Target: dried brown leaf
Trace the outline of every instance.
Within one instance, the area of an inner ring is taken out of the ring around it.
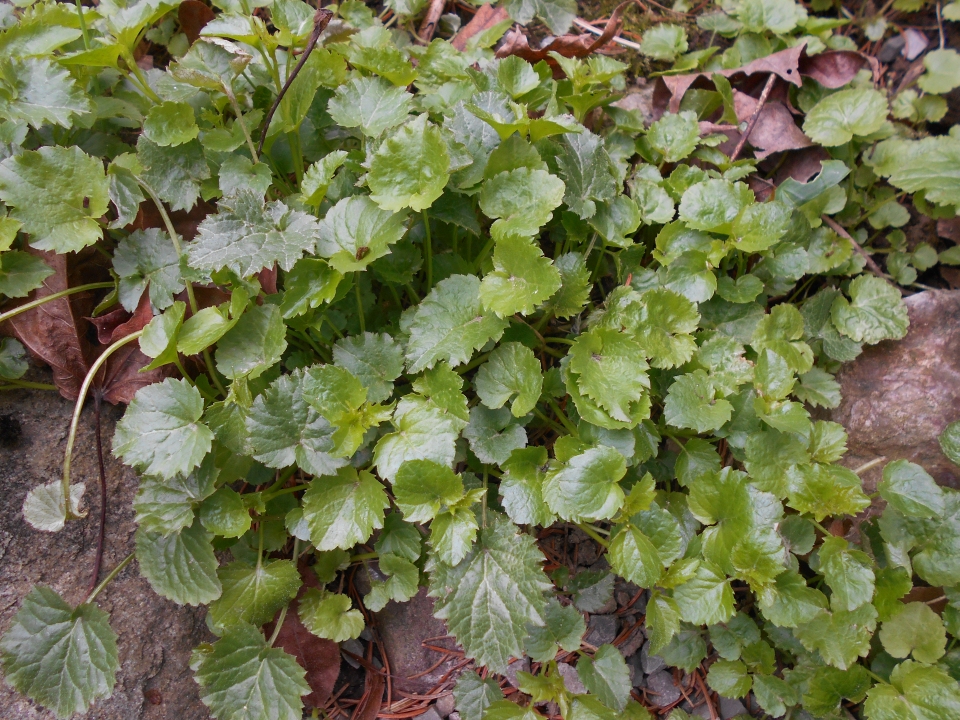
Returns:
[[[186,35],[191,44],[199,38],[201,30],[215,17],[211,8],[199,0],[183,0],[178,9],[178,17],[181,29]]]
[[[490,4],[484,4],[477,11],[473,18],[452,38],[451,43],[456,49],[462,52],[471,38],[510,18],[507,12],[502,6],[495,7]]]

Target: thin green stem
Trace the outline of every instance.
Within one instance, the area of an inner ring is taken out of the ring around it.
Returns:
[[[365,562],[364,561],[377,559],[379,557],[379,553],[375,552],[368,552],[366,553],[361,553],[350,556],[349,561],[351,563]]]
[[[361,333],[365,333],[365,320],[360,285],[360,278],[359,271],[356,271],[354,279],[354,287],[360,327]]]
[[[291,156],[293,160],[295,174],[298,186],[302,183],[305,169],[304,168],[299,132],[289,131],[287,136],[291,151]]]
[[[100,584],[96,586],[90,594],[86,597],[85,603],[91,603],[100,593],[135,557],[135,553],[131,553],[122,560],[103,580]]]
[[[425,241],[426,271],[427,287],[429,291],[433,286],[433,264],[432,243],[429,216],[426,209],[423,209],[422,215],[425,231]]]
[[[886,456],[881,456],[870,461],[860,466],[854,470],[854,473],[858,475],[886,461]]]
[[[482,503],[482,527],[487,528],[487,515],[488,493],[488,472],[484,469],[482,481],[483,494]]]
[[[609,548],[609,543],[606,539],[602,538],[593,526],[587,523],[577,523],[577,527],[589,536],[604,548]]]
[[[79,392],[70,427],[67,441],[63,468],[62,483],[65,505],[65,514],[67,519],[73,519],[77,517],[72,512],[70,497],[70,476],[73,447],[75,443],[77,431],[82,410],[86,397],[92,384],[100,369],[114,352],[123,346],[133,341],[138,340],[143,333],[142,329],[118,340],[108,347],[97,359],[87,373]]]
[[[575,437],[579,437],[579,433],[575,425],[570,420],[564,412],[556,402],[555,400],[551,399],[547,402],[558,418],[571,435]]]
[[[254,164],[258,164],[260,162],[256,147],[242,117],[242,112],[234,94],[225,83],[223,85],[225,93],[232,105],[236,118],[235,122],[239,124],[242,131]]]
[[[324,312],[323,319],[331,328],[335,334],[339,339],[343,339],[343,335],[330,318]]]
[[[85,51],[90,49],[89,35],[84,16],[82,3],[81,0],[76,0],[76,4],[80,28]]]
[[[552,336],[544,338],[544,342],[548,343],[552,342],[555,343],[559,343],[569,345],[574,345],[576,341],[566,338]]]
[[[52,384],[15,380],[13,381],[4,381],[0,386],[0,390],[32,389],[39,390],[58,390],[57,386]]]
[[[115,286],[115,282],[100,282],[98,283],[92,283],[79,286],[48,295],[15,308],[0,315],[0,324],[24,312],[26,312],[49,302],[77,293],[90,290],[112,288]]]
[[[479,270],[483,262],[492,250],[495,244],[495,240],[491,237],[484,246],[475,260],[473,264],[475,272]]]
[[[533,410],[533,414],[561,435],[566,435],[566,429],[552,420],[546,415],[535,407]]]
[[[127,50],[123,50],[122,53],[125,63],[136,78],[140,88],[148,98],[156,104],[161,104],[163,101],[153,90],[149,85],[145,76],[131,53]]]
[[[469,363],[461,368],[458,368],[454,371],[461,375],[475,368],[487,360],[492,351],[480,355]]]
[[[284,623],[286,614],[289,607],[289,603],[283,607],[267,645],[272,646],[276,640]],[[294,538],[292,557],[295,565],[299,555],[299,538]]]
[[[832,537],[832,533],[831,533],[819,522],[811,518],[806,518],[827,537]]]
[[[889,684],[888,682],[865,666],[864,665],[864,669],[868,675],[878,682],[885,684]]]
[[[265,503],[269,502],[277,497],[307,489],[306,485],[301,484],[290,487],[282,488],[263,495],[261,499]]]
[[[409,282],[405,284],[405,288],[412,301],[418,305],[421,299],[419,295]]]

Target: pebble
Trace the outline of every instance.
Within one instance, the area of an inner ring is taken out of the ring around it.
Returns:
[[[526,672],[530,672],[530,659],[526,656],[520,660],[514,659],[508,666],[503,675],[514,687],[518,687],[517,673],[521,671]]]
[[[640,654],[640,659],[644,673],[649,675],[666,667],[665,661],[658,655],[649,656],[649,649],[650,645],[648,641],[641,649]]]
[[[435,708],[442,718],[449,718],[453,712],[455,707],[455,700],[452,694],[448,694],[436,699]]]
[[[664,670],[660,670],[650,675],[646,679],[646,686],[648,695],[653,703],[660,707],[665,707],[674,704],[682,695],[680,691],[675,684],[672,675]]]
[[[719,712],[722,719],[727,720],[741,716],[748,716],[747,709],[740,700],[723,697],[719,697]]]
[[[418,716],[416,716],[416,720],[444,720],[434,707],[430,707],[426,712]]]
[[[588,625],[587,631],[584,638],[585,642],[596,647],[613,642],[617,635],[617,619],[615,615],[598,614],[591,616]]]
[[[558,671],[568,692],[575,694],[583,694],[587,692],[586,688],[579,678],[576,668],[569,664],[565,663],[558,663]]]
[[[636,654],[645,641],[645,636],[642,623],[636,625],[623,643],[618,648],[624,657],[628,658]]]

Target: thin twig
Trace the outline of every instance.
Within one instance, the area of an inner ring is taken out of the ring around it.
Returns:
[[[756,108],[749,121],[747,126],[730,158],[731,163],[736,160],[746,143],[758,120],[773,87],[776,77],[772,72],[769,76],[763,89]]]
[[[839,235],[852,243],[855,249],[865,260],[867,268],[874,274],[881,278],[888,279],[885,274],[872,258],[854,238],[841,226],[832,218],[824,214],[821,219]]]
[[[600,36],[604,32],[585,21],[579,18],[575,18],[573,22],[579,28],[595,35]],[[638,51],[640,50],[640,44],[621,38],[623,37],[616,36],[611,39],[611,41],[625,47]]]
[[[936,16],[939,35],[939,49],[943,50],[945,46],[945,37],[943,28],[941,8],[941,4],[940,0],[937,0],[936,5]]]
[[[436,31],[438,24],[446,5],[446,0],[431,0],[426,14],[418,32],[419,39],[426,43],[431,41]]]
[[[278,94],[265,119],[257,150],[257,155],[262,154],[264,143],[273,117],[285,94],[310,56],[318,41],[320,36],[333,17],[333,13],[323,8],[318,8],[314,16],[314,27],[307,44],[298,62]]]
[[[98,389],[95,394],[95,437],[99,471],[100,493],[100,505],[97,546],[92,574],[88,588],[87,594],[92,593],[97,583],[102,563],[105,535],[105,530],[107,499],[107,492],[105,468],[102,443],[101,422],[102,392]]]

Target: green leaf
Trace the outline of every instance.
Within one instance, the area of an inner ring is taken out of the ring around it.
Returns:
[[[855,515],[870,505],[870,500],[864,495],[860,478],[850,470],[841,466],[816,463],[812,465],[799,467],[791,480],[788,505],[800,512],[812,514],[818,522],[829,516],[846,514]]]
[[[602,140],[587,129],[580,133],[571,133],[561,136],[556,162],[565,186],[564,201],[570,210],[583,219],[592,218],[597,210],[597,202],[613,200],[617,190],[616,180],[612,172],[611,161],[604,148]]]
[[[591,286],[590,281],[590,273],[586,266],[584,258],[580,253],[572,252],[560,256],[554,262],[554,267],[560,272],[561,286],[554,296],[548,301],[546,308],[559,318],[568,318],[580,313],[588,300]]]
[[[815,407],[821,407],[830,409],[838,407],[841,401],[841,387],[831,374],[819,368],[815,367],[799,376],[799,384],[794,386],[793,393],[798,399]]]
[[[454,565],[460,562],[467,554],[475,541],[479,526],[474,512],[471,508],[457,507],[437,514],[430,527],[431,532],[430,539],[431,545],[438,559],[445,564]]]
[[[707,681],[712,689],[725,697],[736,698],[743,697],[750,691],[752,684],[750,675],[745,664],[739,660],[720,660],[711,665],[707,677]]]
[[[709,179],[704,182],[695,184],[684,192],[679,207],[679,217],[690,229],[720,232],[729,232],[733,221],[738,217],[743,209],[754,202],[753,192],[744,183],[734,183],[719,179]]]
[[[407,123],[384,141],[371,158],[367,183],[371,190],[371,198],[384,210],[398,211],[407,207],[415,211],[425,210],[440,196],[450,176],[450,158],[445,141],[438,127],[428,123],[425,114]]]
[[[13,688],[53,711],[61,719],[86,711],[97,698],[109,696],[113,690],[119,665],[116,635],[110,627],[108,614],[89,602],[72,609],[53,589],[37,585],[27,595],[0,643],[5,679]]]
[[[236,561],[219,568],[217,573],[223,588],[221,596],[209,604],[208,619],[214,628],[225,629],[240,623],[248,623],[259,626],[271,620],[276,612],[289,603],[296,595],[301,584],[301,578],[294,563],[289,560],[264,560],[254,566],[241,561]]]
[[[69,71],[46,57],[10,59],[8,55],[0,69],[0,116],[7,120],[24,122],[38,129],[47,124],[55,124],[69,129],[78,116],[88,115],[94,108],[93,103],[86,96]]]
[[[152,107],[146,115],[143,125],[143,135],[158,146],[178,146],[197,138],[199,134],[199,128],[196,123],[193,109],[188,103],[180,102],[166,101]]]
[[[752,676],[753,690],[759,704],[764,711],[774,717],[779,717],[785,714],[787,707],[800,703],[800,696],[796,689],[779,677],[771,675],[756,674]]]
[[[479,206],[488,217],[496,219],[490,229],[491,235],[498,240],[511,236],[532,236],[538,233],[541,227],[551,219],[553,212],[563,201],[565,187],[564,182],[544,170],[522,167],[497,174],[483,183],[479,196]]]
[[[486,710],[483,715],[483,720],[539,720],[542,716],[537,713],[529,707],[522,707],[513,702],[506,700],[499,700],[492,703]]]
[[[216,480],[219,472],[215,465],[213,453],[205,457],[199,468],[185,476],[180,474],[168,480],[148,475],[141,478],[139,488],[133,502],[133,506],[136,513],[135,520],[142,529],[148,532],[168,535],[190,526],[193,522],[195,506],[214,493]]]
[[[648,601],[645,625],[650,644],[649,653],[654,654],[659,653],[670,641],[679,629],[680,621],[680,612],[674,599],[666,596],[657,590],[652,590]]]
[[[350,457],[360,446],[367,430],[390,418],[390,408],[366,405],[366,390],[358,379],[344,369],[331,365],[309,367],[304,378],[304,396],[309,404],[313,407],[336,428],[332,438],[335,446],[332,454],[337,457]]]
[[[388,81],[378,77],[360,77],[340,86],[328,105],[328,111],[336,123],[344,127],[359,127],[366,137],[377,137],[387,130],[404,123],[412,109],[413,96],[401,87],[397,87]]]
[[[701,369],[679,376],[669,388],[665,402],[665,420],[675,427],[695,429],[698,433],[717,429],[729,420],[732,414],[733,407],[727,400],[716,397],[716,391],[706,373]]]
[[[67,517],[66,501],[61,480],[54,480],[33,487],[28,493],[23,504],[23,512],[24,518],[29,525],[38,530],[49,532],[58,532],[64,528]],[[70,494],[71,516],[81,517],[86,514],[80,507],[81,499],[86,487],[83,483],[75,483],[70,485]]]
[[[143,169],[142,178],[173,211],[190,210],[195,205],[200,193],[200,183],[211,177],[210,169],[204,156],[201,145],[196,139],[172,148],[163,148],[142,135],[137,142],[137,158]]]
[[[819,667],[812,673],[802,698],[804,708],[822,717],[835,716],[840,712],[841,701],[845,698],[854,703],[862,701],[872,681],[868,672],[863,666],[855,665],[846,670],[829,667]]]
[[[56,272],[40,258],[23,251],[8,251],[0,254],[0,294],[9,298],[16,298],[25,297],[33,290],[42,286],[44,281]]]
[[[217,720],[300,720],[303,713],[302,695],[310,693],[311,689],[304,679],[306,672],[291,655],[280,649],[270,647],[258,629],[248,624],[231,626],[209,651],[196,655],[199,661],[195,677],[201,688],[201,699]]]
[[[390,577],[385,581],[375,580],[371,582],[371,591],[364,598],[364,604],[369,611],[378,612],[391,600],[398,602],[405,602],[418,593],[419,572],[416,566],[405,558],[390,553],[379,557],[379,570]]]
[[[16,339],[7,337],[0,340],[0,379],[9,380],[15,380],[21,378],[29,368],[25,359],[26,351],[22,344]]]
[[[771,201],[763,203],[756,203],[747,205],[733,223],[731,230],[731,241],[738,250],[749,253],[761,252],[775,245],[789,230],[792,210],[785,202]]]
[[[847,541],[837,536],[825,539],[819,550],[820,570],[832,591],[831,604],[835,608],[851,611],[870,601],[873,595],[875,578],[870,557],[861,551],[849,548]]]
[[[480,290],[480,280],[473,275],[455,275],[438,283],[416,309],[409,327],[409,339],[407,344],[406,359],[409,372],[414,373],[431,368],[440,360],[445,360],[453,367],[468,362],[474,350],[479,349],[489,341],[499,339],[508,322],[493,315],[484,315],[481,309]]]
[[[320,256],[327,258],[334,269],[343,274],[366,269],[367,265],[390,252],[389,246],[401,239],[406,233],[406,213],[396,213],[382,209],[367,196],[360,195],[342,199],[331,209],[320,223],[317,251]]]
[[[946,426],[938,438],[940,446],[944,454],[956,465],[960,465],[960,421],[956,421]]]
[[[196,605],[206,604],[219,597],[222,589],[217,574],[218,563],[212,543],[213,536],[197,521],[191,526],[168,536],[147,531],[143,526],[136,532],[136,554],[141,573],[157,593],[179,604]]]
[[[502,503],[504,509],[512,520],[518,524],[540,525],[547,527],[557,519],[544,502],[543,493],[544,469],[547,465],[547,453],[544,447],[529,447],[513,451],[510,457],[502,466],[504,473],[499,486],[499,490],[503,498]]]
[[[803,125],[803,130],[814,142],[828,147],[841,145],[849,141],[855,136],[867,136],[880,130],[886,120],[888,109],[886,97],[880,92],[871,88],[843,89],[822,99],[808,112]]]
[[[643,33],[639,51],[643,54],[656,60],[665,61],[674,61],[680,55],[688,51],[687,33],[683,27],[676,25],[665,23],[655,25]]]
[[[293,268],[285,277],[283,297],[280,306],[284,319],[291,319],[305,314],[310,310],[333,301],[340,283],[343,278],[342,274],[333,269],[323,260],[310,257],[304,257],[297,261]]]
[[[343,368],[359,379],[367,391],[368,402],[383,402],[393,394],[394,381],[403,373],[403,348],[387,333],[376,334],[367,332],[360,336],[353,336],[341,339],[336,342],[333,349],[333,356],[336,366]]]
[[[866,657],[870,650],[870,640],[876,625],[876,611],[872,604],[866,603],[852,611],[836,610],[833,613],[823,610],[810,621],[797,627],[793,632],[807,650],[819,652],[824,661],[837,668],[845,670],[856,663],[858,657]]]
[[[309,588],[299,600],[298,613],[301,621],[310,632],[319,637],[341,642],[358,637],[365,627],[365,621],[360,611],[352,608],[352,601],[348,596],[329,592],[321,589]]]
[[[469,441],[470,448],[482,463],[502,465],[511,455],[514,450],[525,447],[527,443],[527,435],[525,429],[517,423],[510,412],[505,407],[494,411],[480,405],[470,409],[470,422],[463,432],[463,437]]]
[[[528,626],[529,635],[525,649],[532,659],[539,662],[547,662],[554,659],[559,648],[570,652],[580,649],[582,637],[587,628],[582,615],[571,605],[563,606],[554,598],[549,598],[546,604],[543,616],[545,622],[544,626]]]
[[[243,314],[235,325],[223,335],[218,344],[215,358],[217,370],[230,379],[244,378],[253,379],[258,377],[279,361],[287,346],[286,330],[279,307],[275,305],[265,304],[260,306],[255,306]]]
[[[455,442],[466,422],[452,421],[445,411],[422,397],[408,398],[399,401],[393,420],[396,431],[383,436],[378,442],[374,452],[374,462],[381,477],[389,480],[393,478],[403,463],[410,460],[427,459],[445,465],[452,465],[455,455]]]
[[[485,309],[493,312],[500,318],[518,313],[525,315],[532,313],[536,307],[554,294],[561,286],[560,273],[543,254],[539,246],[523,237],[515,236],[504,236],[496,242],[493,259],[494,269],[483,278],[480,288],[480,297]]]
[[[899,292],[895,287],[875,276],[862,275],[851,281],[849,288],[850,302],[840,295],[835,299],[831,308],[831,317],[837,329],[843,334],[858,342],[873,344],[885,339],[899,339],[905,336],[909,324],[909,320],[906,309]]]
[[[185,283],[181,273],[180,258],[168,234],[156,228],[136,231],[118,243],[113,258],[114,268],[120,279],[118,289],[120,303],[130,312],[134,312],[144,291],[148,289],[151,305],[161,311],[174,304],[174,296],[184,290]]]
[[[397,504],[408,522],[426,522],[434,518],[444,505],[450,506],[464,496],[463,480],[448,467],[429,460],[409,460],[401,465],[393,481],[393,489]]]
[[[347,157],[347,152],[340,150],[336,150],[325,155],[321,160],[314,163],[305,171],[301,186],[301,194],[304,202],[317,208],[322,202],[324,198],[337,170],[342,166]]]
[[[390,505],[384,487],[371,473],[346,467],[339,470],[335,476],[313,478],[303,498],[303,518],[309,527],[311,541],[318,550],[350,549],[356,544],[366,542],[374,530],[383,527],[384,510]]]
[[[916,661],[927,663],[935,663],[944,654],[946,646],[946,632],[941,618],[926,604],[919,602],[907,603],[896,615],[883,623],[879,633],[880,640],[885,650],[895,658],[907,658],[911,653]]]
[[[512,398],[511,411],[515,417],[522,417],[534,408],[542,392],[543,380],[540,363],[536,358],[532,350],[517,342],[506,342],[496,348],[485,363],[481,365],[474,379],[475,390],[482,403],[492,409],[499,409]]]
[[[922,62],[927,71],[918,79],[917,83],[921,90],[927,93],[938,94],[944,94],[949,92],[960,85],[960,53],[953,49],[939,49],[926,53]]]
[[[656,547],[646,535],[631,522],[612,535],[608,550],[608,555],[612,569],[621,577],[643,588],[653,587],[660,578],[662,572],[661,559]]]
[[[681,615],[684,620],[698,625],[724,623],[734,615],[733,592],[729,582],[722,570],[713,564],[705,561],[700,563],[695,576],[687,582],[678,586],[674,591],[674,599]]]
[[[679,366],[689,361],[696,349],[696,343],[690,333],[696,331],[700,317],[695,304],[682,295],[671,290],[658,288],[645,292],[642,296],[643,307],[638,322],[632,328],[638,341],[654,367],[666,369]]]
[[[646,136],[646,140],[652,148],[662,155],[665,162],[673,163],[682,160],[690,155],[696,148],[700,138],[698,119],[695,113],[690,111],[684,111],[677,115],[668,112],[650,126]]]
[[[912,517],[930,518],[943,514],[945,506],[942,490],[930,475],[920,466],[905,460],[897,460],[888,464],[884,467],[882,479],[878,487],[881,497],[905,515]]]
[[[246,428],[249,435],[250,451],[253,457],[268,467],[283,468],[295,463],[308,473],[319,475],[331,475],[348,462],[344,459],[331,456],[334,449],[333,435],[334,429],[304,398],[303,385],[304,374],[299,370],[276,379],[253,403],[246,421]]]
[[[893,138],[879,143],[870,158],[870,165],[877,174],[887,178],[893,186],[912,193],[922,191],[928,201],[945,205],[955,205],[960,203],[960,179],[955,171],[960,154],[960,139],[952,136],[938,136],[915,140]]]
[[[211,532],[218,536],[235,538],[241,536],[250,529],[252,521],[248,507],[239,493],[227,486],[222,486],[212,495],[202,503],[199,509],[199,517],[203,525]]]
[[[586,656],[581,658],[577,666],[577,673],[584,686],[605,705],[619,712],[623,712],[629,699],[631,690],[630,673],[620,651],[612,645],[606,644],[599,647],[593,658]]]
[[[160,476],[168,480],[178,473],[187,474],[198,465],[211,448],[213,433],[200,420],[203,410],[203,399],[199,391],[185,381],[168,378],[161,383],[147,386],[139,390],[116,428],[112,453],[147,474]]]
[[[625,475],[626,469],[624,457],[614,449],[604,446],[585,449],[562,462],[558,459],[551,464],[543,483],[543,495],[549,509],[561,518],[573,522],[608,519],[613,516],[623,503],[624,493],[618,482]]]
[[[213,271],[228,267],[242,277],[247,277],[277,263],[285,270],[290,270],[305,252],[312,252],[319,236],[318,222],[306,213],[291,209],[281,201],[265,202],[262,197],[249,190],[240,190],[236,197],[220,199],[217,213],[207,216],[199,226],[197,238],[186,247],[190,266],[199,270]]]
[[[906,661],[894,668],[890,678],[892,685],[878,684],[869,690],[864,708],[868,720],[900,720],[904,718],[922,720],[945,720],[956,716],[960,709],[960,689],[954,679],[941,667]]]
[[[646,371],[650,368],[644,360],[641,346],[627,333],[598,328],[579,336],[571,347],[569,369],[571,374],[576,373],[576,381],[580,392],[594,401],[615,420],[626,423],[631,423],[636,412],[636,406],[647,404],[650,381]]]
[[[78,251],[102,239],[102,231],[97,221],[107,211],[109,199],[109,185],[100,159],[87,155],[78,147],[54,147],[50,146],[14,155],[0,163],[0,199],[11,208],[10,217],[22,223],[22,232],[30,234],[32,248],[63,253]]]
[[[437,564],[430,576],[429,594],[435,598],[434,615],[445,622],[449,630],[463,647],[466,655],[498,672],[505,670],[511,657],[521,657],[527,635],[527,622],[537,626],[544,624],[543,616],[545,605],[544,591],[550,588],[540,567],[543,557],[531,536],[519,533],[514,524],[495,514],[468,555],[456,566]]]
[[[384,525],[375,544],[376,551],[379,555],[392,554],[400,556],[412,562],[418,561],[421,555],[422,536],[415,526],[404,521],[400,513],[389,513],[384,520]]]
[[[458,678],[453,690],[456,708],[463,720],[483,720],[487,709],[494,703],[504,698],[503,693],[496,681],[491,678],[483,679],[473,670],[465,670]]]
[[[233,196],[242,190],[247,190],[259,196],[266,193],[272,183],[272,176],[269,166],[264,163],[253,164],[248,158],[237,155],[229,155],[223,161],[220,167],[218,180],[220,189],[224,196]]]
[[[571,0],[508,0],[504,5],[511,18],[521,25],[529,24],[536,17],[540,18],[554,34],[561,35],[567,31],[576,16],[576,4]]]

